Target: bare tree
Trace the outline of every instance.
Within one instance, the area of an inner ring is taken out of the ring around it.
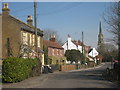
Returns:
[[[118,47],[119,52],[118,53],[118,59],[120,62],[120,2],[114,2],[114,4],[113,2],[106,13],[104,13],[104,18],[105,22],[109,25],[108,31],[112,33],[113,35],[112,41],[114,41]]]
[[[62,45],[63,43],[59,36],[58,32],[56,30],[50,29],[44,29],[44,38],[43,36],[44,40],[49,40],[51,35],[55,35],[56,37],[56,41],[60,44]]]
[[[118,55],[118,47],[115,47],[117,46],[111,43],[105,43],[104,45],[104,49],[100,50],[102,49],[98,49],[99,52],[103,52],[101,54],[103,57],[103,61],[110,61],[108,62],[112,61],[113,57],[115,59],[117,59]]]
[[[114,35],[114,36],[112,40],[118,45],[118,39],[119,25],[119,16],[120,12],[119,7],[119,3],[115,2],[111,4],[111,5],[104,14],[104,18],[105,22],[110,26],[106,29]]]

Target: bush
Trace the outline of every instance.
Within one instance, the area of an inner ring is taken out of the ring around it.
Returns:
[[[119,73],[119,71],[115,69],[111,69],[107,68],[105,72],[103,72],[103,77],[108,80],[113,81],[119,81],[118,77],[119,79],[119,76],[118,71]]]
[[[23,80],[31,76],[33,71],[31,70],[34,68],[38,66],[38,60],[36,59],[30,59],[16,58],[8,58],[4,60],[3,59],[2,70],[2,74],[3,76],[2,77],[3,81],[8,82],[18,82]]]

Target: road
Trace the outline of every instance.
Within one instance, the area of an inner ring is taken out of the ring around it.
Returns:
[[[102,76],[102,72],[108,67],[110,67],[110,63],[105,63],[107,64],[102,64],[101,66],[89,69],[72,71],[68,72],[57,72],[49,74],[42,75],[47,77],[44,77],[42,81],[41,82],[40,76],[38,77],[34,77],[27,80],[23,81],[19,83],[11,84],[7,85],[3,85],[4,88],[118,88],[118,86],[113,83],[109,81],[105,80],[104,79]]]
[[[52,74],[50,76],[41,86],[34,86],[37,88],[115,88],[119,87],[117,86],[111,82],[104,80],[104,78],[102,76],[102,72],[108,67],[110,67],[110,63],[107,63],[102,66],[97,67],[92,69],[85,70],[81,70],[62,73]]]

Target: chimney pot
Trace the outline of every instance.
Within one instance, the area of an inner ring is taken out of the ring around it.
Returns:
[[[2,9],[2,15],[4,16],[8,16],[9,14],[10,9],[8,7],[8,3],[4,3],[4,7]]]
[[[4,8],[8,8],[8,3],[4,3]]]
[[[55,42],[56,40],[56,36],[55,35],[51,35],[50,37],[50,41],[51,41]]]
[[[32,20],[32,16],[28,16],[28,20]]]
[[[28,24],[32,26],[33,24],[32,16],[28,16],[27,23]]]

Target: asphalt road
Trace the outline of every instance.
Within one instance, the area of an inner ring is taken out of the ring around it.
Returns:
[[[104,79],[102,76],[102,72],[108,67],[110,67],[110,63],[106,63],[94,68],[85,69],[75,70],[77,71],[63,72],[58,72],[46,74],[40,75],[42,76],[34,77],[30,78],[18,83],[8,84],[2,84],[3,88],[119,88],[118,86],[113,83],[109,81],[105,80]]]
[[[35,86],[35,88],[118,88],[118,86],[109,81],[105,80],[104,79],[102,76],[102,72],[108,67],[110,67],[110,63],[105,63],[107,64],[104,64],[98,67],[90,69],[84,70],[80,70],[68,72],[64,72],[60,73],[51,74],[47,80],[39,86]]]

